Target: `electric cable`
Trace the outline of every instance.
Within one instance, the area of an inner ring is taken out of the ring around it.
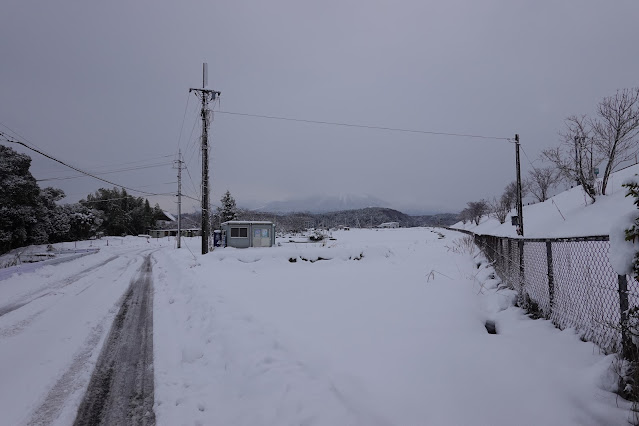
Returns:
[[[91,173],[85,171],[74,166],[70,165],[65,162],[54,157],[40,150],[30,146],[26,143],[21,141],[11,139],[7,135],[0,131],[0,136],[2,136],[7,142],[21,145],[47,158],[63,165],[71,169],[100,181],[135,192],[141,193],[141,194],[153,196],[164,195],[162,194],[152,193],[131,188],[99,177]]]
[[[448,136],[472,138],[492,140],[504,140],[508,141],[512,138],[491,136],[457,133],[431,131],[414,129],[410,129],[390,127],[357,124],[351,123],[326,121],[302,119],[287,117],[264,115],[235,112],[218,110],[217,113],[238,116],[258,118],[306,123],[313,124],[336,126],[379,130],[410,133],[427,134],[431,135]]]
[[[96,175],[102,175],[132,171],[140,170],[164,166],[173,163],[171,162],[165,162],[144,166],[127,168],[108,171],[102,172],[92,172]],[[38,179],[35,181],[40,182],[48,181],[65,180],[87,177],[86,175],[74,175],[72,176],[67,176]]]

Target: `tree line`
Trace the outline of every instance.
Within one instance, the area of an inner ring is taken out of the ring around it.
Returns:
[[[559,133],[559,145],[542,151],[539,159],[544,165],[530,170],[528,176],[522,183],[522,197],[531,194],[538,203],[548,199],[550,192],[562,181],[573,183],[581,187],[592,203],[596,202],[598,195],[606,195],[610,176],[623,163],[636,159],[639,148],[639,87],[627,89],[620,89],[613,95],[605,97],[597,103],[595,115],[571,115],[564,120],[564,127]],[[478,225],[483,216],[492,216],[503,224],[509,213],[515,206],[517,191],[515,182],[510,182],[500,197],[468,202],[466,208],[460,213],[459,218],[463,223],[472,222]],[[601,165],[603,172],[600,180],[597,172]]]
[[[128,194],[125,189],[100,189],[77,203],[69,204],[58,204],[65,196],[64,192],[60,189],[50,187],[40,188],[30,171],[31,159],[28,155],[19,153],[9,147],[0,144],[0,255],[14,248],[32,244],[43,244],[87,239],[101,235],[135,235],[145,233],[148,228],[155,225],[156,220],[163,217],[163,213],[158,204],[151,208],[148,200]]]

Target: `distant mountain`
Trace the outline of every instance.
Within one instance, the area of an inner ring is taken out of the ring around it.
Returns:
[[[279,201],[271,202],[254,210],[263,212],[284,213],[302,212],[321,213],[361,209],[371,207],[390,207],[390,204],[380,199],[370,195],[363,195],[343,194],[338,196],[318,195],[300,199],[292,199],[285,201]]]

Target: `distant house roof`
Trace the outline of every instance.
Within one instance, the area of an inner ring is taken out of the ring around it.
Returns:
[[[392,228],[399,227],[399,222],[387,222],[377,225],[378,228]]]
[[[172,221],[176,221],[177,220],[171,213],[167,211],[163,211],[164,215],[166,216],[168,220]]]
[[[270,225],[274,223],[270,221],[259,221],[247,220],[243,221],[239,220],[234,220],[232,221],[227,221],[222,223],[222,225],[236,225],[257,224],[266,224]]]

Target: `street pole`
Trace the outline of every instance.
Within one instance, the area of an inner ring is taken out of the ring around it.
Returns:
[[[517,133],[515,136],[516,152],[516,163],[517,185],[517,204],[518,222],[519,226],[516,232],[523,237],[524,235],[523,212],[522,191],[522,187],[520,165],[520,147],[519,136]]]
[[[177,249],[181,248],[181,190],[181,179],[182,165],[181,150],[179,150],[178,159],[177,161],[178,165],[178,211],[177,224],[178,228],[177,233]]]
[[[201,113],[202,123],[202,136],[201,140],[202,150],[202,217],[201,225],[202,231],[202,254],[208,253],[209,249],[209,241],[210,232],[209,228],[210,218],[209,193],[209,153],[208,130],[210,119],[210,111],[207,104],[221,94],[221,92],[208,89],[208,63],[203,63],[203,86],[201,89],[191,88],[188,92],[194,92],[202,103]]]

